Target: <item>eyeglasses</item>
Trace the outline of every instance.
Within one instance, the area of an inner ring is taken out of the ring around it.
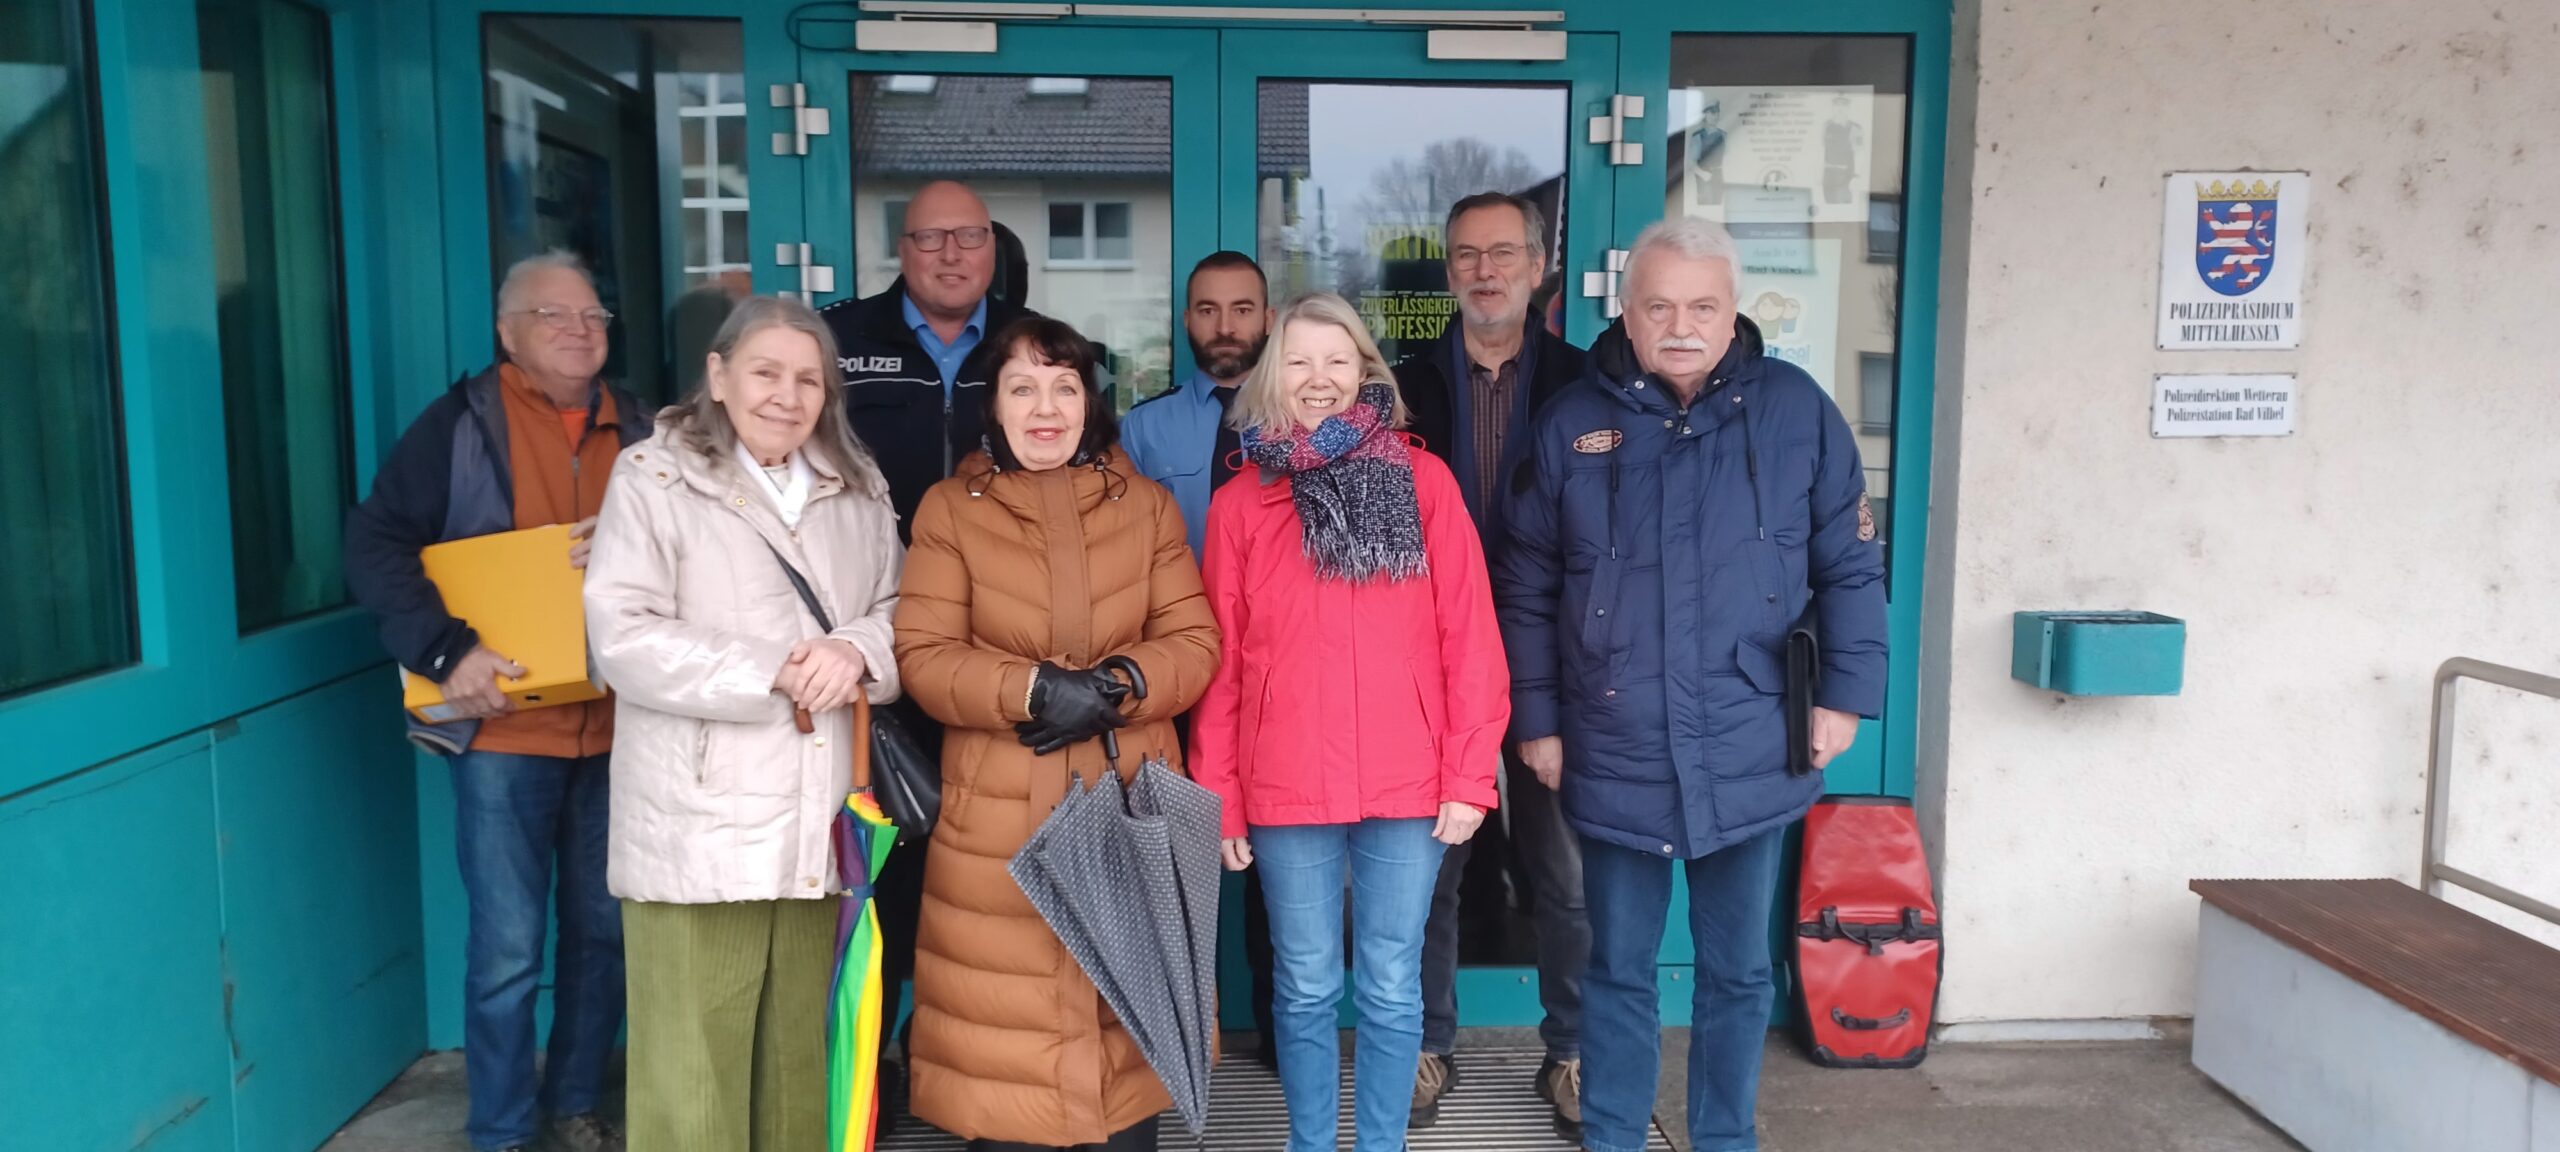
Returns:
[[[550,328],[560,331],[572,331],[584,326],[603,331],[616,316],[612,311],[601,308],[581,310],[547,307],[537,307],[518,311],[522,315],[531,315]]]
[[[1488,248],[1460,247],[1452,250],[1450,260],[1453,266],[1462,270],[1476,267],[1479,263],[1489,261],[1496,269],[1508,269],[1517,265],[1527,253],[1526,246],[1514,244],[1499,244]]]
[[[943,249],[947,241],[955,241],[962,250],[973,250],[985,247],[993,235],[990,228],[977,226],[955,228],[930,228],[911,231],[903,234],[920,252],[937,252]]]

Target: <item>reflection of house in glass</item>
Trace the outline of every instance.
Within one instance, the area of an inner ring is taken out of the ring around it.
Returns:
[[[1191,262],[1208,253],[1172,251],[1172,85],[1163,79],[928,75],[855,76],[850,98],[855,200],[856,290],[865,296],[886,289],[897,276],[897,240],[909,196],[927,181],[950,178],[968,183],[986,202],[1000,232],[995,292],[1074,325],[1103,346],[1123,405],[1157,392],[1170,383],[1175,287]],[[1304,115],[1301,97],[1294,145],[1265,129],[1263,169],[1304,167]]]

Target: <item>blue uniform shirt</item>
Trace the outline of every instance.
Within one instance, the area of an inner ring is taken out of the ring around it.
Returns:
[[[958,339],[946,344],[936,333],[918,308],[911,295],[902,298],[901,304],[904,320],[913,330],[927,355],[936,365],[944,386],[946,407],[950,402],[959,368],[984,337],[987,306],[984,298],[980,300]]]

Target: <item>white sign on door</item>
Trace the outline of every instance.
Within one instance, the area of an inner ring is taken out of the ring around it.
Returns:
[[[2160,349],[2293,349],[2299,347],[2310,184],[2307,172],[2171,173],[2167,182],[2158,337]]]
[[[2298,408],[2298,381],[2293,375],[2162,375],[2156,377],[2152,407],[2152,435],[2156,438],[2291,436]]]

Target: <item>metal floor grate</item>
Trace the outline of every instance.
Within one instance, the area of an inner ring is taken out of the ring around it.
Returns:
[[[1458,1055],[1461,1083],[1444,1098],[1437,1124],[1408,1134],[1409,1152],[1573,1152],[1578,1146],[1554,1133],[1552,1110],[1530,1090],[1544,1054],[1536,1048],[1462,1048]],[[1214,1152],[1284,1152],[1287,1132],[1286,1112],[1277,1077],[1247,1056],[1223,1060],[1213,1078],[1211,1113],[1205,1145]],[[963,1141],[909,1119],[879,1146],[879,1152],[962,1152]],[[1168,1116],[1161,1146],[1169,1152],[1192,1148],[1188,1135]],[[1351,1132],[1350,1060],[1343,1062],[1343,1108],[1340,1132],[1346,1142]],[[1657,1125],[1648,1135],[1650,1152],[1674,1152]]]

